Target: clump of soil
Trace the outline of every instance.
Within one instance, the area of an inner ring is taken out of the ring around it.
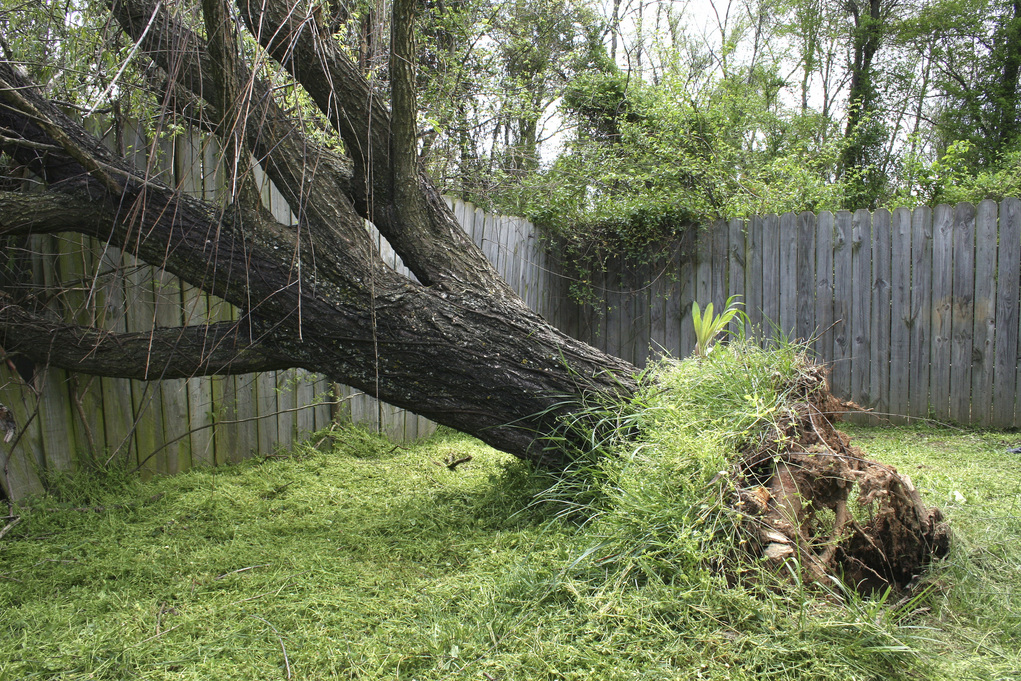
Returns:
[[[823,581],[831,574],[864,593],[890,586],[902,588],[920,574],[931,561],[947,554],[951,534],[939,508],[927,508],[910,479],[891,466],[867,459],[861,450],[851,445],[849,437],[832,427],[842,414],[858,406],[837,400],[828,389],[825,369],[811,365],[800,372],[795,385],[785,386],[791,407],[778,424],[745,450],[737,465],[738,491],[733,503],[744,515],[756,550],[777,564],[797,555],[809,580]]]

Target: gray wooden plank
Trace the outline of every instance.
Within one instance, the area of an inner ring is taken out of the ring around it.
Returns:
[[[798,216],[789,212],[780,216],[779,250],[780,254],[779,264],[780,268],[779,281],[779,330],[782,338],[791,339],[795,338],[797,325],[798,269]]]
[[[815,249],[816,253],[814,315],[816,328],[814,332],[813,351],[820,362],[831,365],[833,358],[834,315],[833,302],[833,269],[834,223],[832,212],[823,212],[818,215],[816,225]]]
[[[619,357],[623,357],[625,353],[623,308],[625,293],[623,289],[623,259],[619,257],[613,257],[608,268],[606,283],[606,305],[604,337],[604,350],[610,354]]]
[[[989,427],[992,423],[992,393],[994,362],[994,348],[996,301],[997,227],[998,207],[996,201],[986,200],[980,203],[976,213],[974,298],[973,315],[973,350],[970,423]]]
[[[160,386],[162,395],[164,444],[166,449],[159,455],[162,460],[157,467],[169,474],[176,474],[191,468],[191,441],[188,431],[190,430],[188,392],[186,379],[163,379]]]
[[[909,325],[910,366],[909,373],[909,413],[912,417],[925,418],[929,416],[931,403],[930,398],[931,358],[933,331],[932,304],[933,218],[931,209],[927,207],[918,207],[913,210],[911,218],[911,286]]]
[[[811,350],[818,333],[818,324],[815,318],[816,262],[817,215],[806,211],[797,215],[797,257],[796,308],[794,337],[805,343]]]
[[[263,372],[258,374],[255,381],[257,394],[256,407],[256,413],[258,417],[258,454],[265,456],[273,453],[279,439],[277,425],[277,389],[276,372]]]
[[[296,438],[300,441],[305,439],[310,434],[315,431],[315,424],[313,402],[315,398],[314,385],[314,375],[303,369],[297,369],[295,373],[295,399],[298,410],[295,416]]]
[[[890,339],[891,329],[891,252],[892,248],[891,215],[887,209],[878,209],[873,216],[871,247],[872,271],[871,300],[869,395],[872,399],[872,407],[881,420],[885,420],[889,413]]]
[[[713,303],[715,315],[721,312],[713,300],[712,281],[713,259],[713,228],[704,226],[699,228],[697,239],[697,260],[695,290],[695,300],[704,314],[709,303]]]
[[[277,447],[289,448],[294,444],[296,435],[296,378],[295,369],[277,371],[277,428],[278,432]]]
[[[636,277],[635,281],[639,287],[634,298],[634,308],[636,316],[635,333],[635,347],[637,366],[643,367],[647,365],[651,352],[652,334],[651,305],[652,273],[650,264],[645,263],[639,263],[636,268]]]
[[[697,251],[697,232],[693,229],[682,234],[679,251],[679,271],[677,305],[672,308],[677,322],[671,322],[679,332],[678,357],[683,358],[688,356],[694,351],[695,341],[693,325],[691,320],[692,306],[696,293]]]
[[[974,327],[975,263],[975,230],[976,208],[968,202],[956,205],[954,212],[952,305],[951,310],[951,357],[950,418],[960,423],[970,423]]]
[[[669,256],[664,256],[664,262],[659,265],[658,271],[650,283],[649,292],[650,356],[650,361],[656,361],[669,354],[666,344],[667,310],[670,294],[670,287],[669,278],[666,274],[666,269],[669,265]]]
[[[484,250],[485,230],[485,213],[482,208],[473,206],[472,203],[467,204],[473,215],[472,222],[472,236],[474,241],[479,248]]]
[[[1015,419],[1021,420],[1021,398],[1017,394],[1021,389],[1021,349],[1018,345],[1019,333],[1019,309],[1021,269],[1021,200],[1014,198],[1002,200],[1000,207],[997,267],[996,318],[994,353],[993,399],[991,425],[1000,428],[1021,425]]]
[[[675,358],[682,358],[681,335],[682,320],[680,316],[682,304],[682,292],[681,279],[682,259],[680,243],[672,245],[670,253],[664,266],[664,273],[660,280],[660,293],[662,308],[662,322],[661,341],[665,354]]]
[[[57,251],[55,278],[51,284],[60,290],[58,298],[64,320],[90,327],[96,323],[95,301],[92,294],[97,266],[95,255],[99,242],[83,235],[66,233],[55,236]],[[106,446],[101,387],[101,379],[92,376],[68,373],[70,393],[73,409],[76,447],[72,454],[86,456],[93,460],[105,461],[105,450]]]
[[[727,255],[728,281],[727,298],[734,297],[734,301],[740,304],[740,308],[743,312],[747,306],[747,299],[745,293],[745,268],[746,264],[745,255],[746,238],[744,221],[740,219],[733,219],[728,222],[728,246]],[[744,332],[741,316],[739,315],[732,320],[729,328],[731,333],[736,336]]]
[[[931,302],[932,328],[930,357],[931,365],[930,390],[930,405],[935,419],[946,420],[950,417],[951,318],[953,289],[953,207],[945,204],[939,204],[933,212],[933,245]]]
[[[499,254],[499,235],[498,226],[492,216],[481,211],[481,209],[477,209],[476,214],[476,234],[481,236],[481,247],[486,257],[498,272]]]
[[[834,321],[833,332],[831,386],[833,394],[840,399],[849,400],[851,396],[851,363],[853,330],[852,309],[853,286],[852,261],[853,216],[849,211],[839,211],[835,217],[834,248],[833,255],[834,271],[833,284],[834,288],[833,309]]]
[[[38,382],[41,394],[39,402],[39,416],[41,431],[45,454],[45,469],[52,471],[69,471],[73,469],[77,451],[77,443],[74,422],[77,417],[70,396],[69,373],[51,366],[40,371]]]
[[[780,313],[781,270],[780,266],[781,246],[780,217],[775,215],[766,215],[763,221],[763,233],[762,252],[763,256],[762,283],[763,332],[766,339],[778,340],[782,331]]]
[[[726,221],[720,220],[714,223],[712,227],[711,286],[711,298],[715,305],[718,314],[724,310],[727,297],[727,277],[729,273],[728,253],[729,243],[729,227]]]
[[[851,400],[865,408],[873,405],[873,396],[869,394],[870,383],[871,299],[871,212],[861,209],[854,212],[852,219],[852,287],[851,310],[853,334],[851,340]]]
[[[910,305],[911,285],[911,210],[902,207],[895,210],[891,224],[890,279],[890,324],[889,363],[889,396],[887,402],[887,409],[891,422],[900,424],[907,421],[909,398],[910,341],[911,309]]]
[[[750,324],[754,330],[753,333],[760,338],[764,338],[763,317],[763,253],[764,219],[758,216],[751,218],[746,239],[746,303],[745,310],[748,315]]]
[[[45,454],[36,397],[30,387],[8,368],[7,363],[3,361],[0,365],[0,402],[10,410],[14,418],[17,430],[11,443],[0,443],[0,486],[8,500],[18,502],[44,492],[39,470]]]
[[[136,453],[136,465],[141,466],[147,477],[158,471],[159,455],[151,456],[163,443],[162,402],[160,387],[157,381],[130,381]],[[154,269],[129,255],[125,255],[125,284],[126,302],[125,317],[126,331],[145,332],[155,328]]]
[[[235,462],[248,458],[259,452],[258,413],[258,393],[257,382],[258,374],[244,374],[235,377],[233,410],[233,418],[236,422],[234,434],[236,438],[236,448],[228,451],[226,455],[228,461]],[[226,392],[230,393],[229,387]]]

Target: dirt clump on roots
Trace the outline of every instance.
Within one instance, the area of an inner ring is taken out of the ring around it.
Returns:
[[[793,385],[785,386],[789,408],[784,416],[743,451],[736,465],[737,490],[732,504],[745,516],[745,524],[753,538],[752,549],[779,565],[796,556],[807,579],[824,583],[831,575],[861,592],[905,587],[934,560],[947,554],[951,533],[939,509],[926,507],[910,479],[889,465],[867,459],[861,450],[851,445],[849,437],[832,426],[844,413],[861,408],[837,399],[829,392],[824,368],[813,365],[800,370]]]

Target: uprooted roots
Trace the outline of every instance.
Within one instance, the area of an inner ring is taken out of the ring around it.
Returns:
[[[938,508],[927,508],[909,478],[890,466],[870,460],[831,424],[852,405],[836,400],[828,390],[824,369],[812,366],[800,374],[797,385],[790,386],[793,408],[775,429],[746,451],[737,465],[739,486],[734,504],[747,519],[756,550],[777,564],[797,556],[808,579],[822,581],[830,574],[861,591],[905,586],[933,560],[947,554],[951,534]]]

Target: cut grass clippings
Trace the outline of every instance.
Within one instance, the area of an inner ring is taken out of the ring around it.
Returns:
[[[870,599],[798,584],[796,574],[729,581],[696,560],[699,527],[670,518],[660,486],[689,474],[690,460],[644,457],[666,437],[655,428],[631,470],[623,458],[608,467],[588,522],[562,516],[549,478],[469,437],[447,432],[406,449],[354,428],[336,430],[321,451],[299,446],[291,456],[143,481],[122,476],[56,481],[56,493],[19,512],[23,520],[0,541],[0,679],[839,679],[1012,679],[1021,671],[1018,456],[1003,453],[1019,436],[939,428],[850,428],[868,454],[897,465],[925,490],[927,502],[944,507],[955,531],[954,549],[923,596],[897,607],[894,594]],[[693,451],[709,451],[706,466],[717,468],[729,435],[710,438],[706,449],[688,433],[680,439]],[[659,562],[690,550],[691,563],[667,568]],[[695,485],[668,493],[688,504],[700,489]],[[660,404],[655,424],[684,416]],[[767,405],[766,395],[745,393],[753,410]],[[451,471],[444,463],[467,456],[473,459]]]

